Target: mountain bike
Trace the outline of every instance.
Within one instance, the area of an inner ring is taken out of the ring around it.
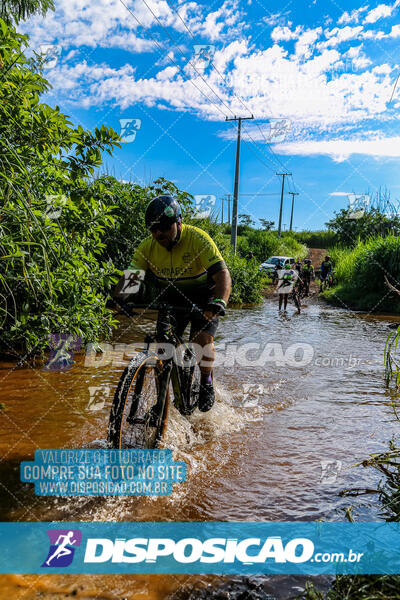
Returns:
[[[158,314],[155,335],[146,335],[145,346],[129,363],[122,375],[117,387],[111,408],[108,431],[108,443],[111,448],[154,448],[158,446],[166,429],[168,417],[170,383],[171,381],[174,398],[174,404],[182,415],[191,415],[197,407],[200,389],[200,372],[195,351],[189,343],[184,343],[176,332],[176,322],[172,313],[204,312],[197,307],[187,308],[179,308],[164,304],[156,307]]]
[[[300,313],[301,309],[301,302],[300,291],[298,287],[296,286],[295,286],[290,296],[290,297],[293,301],[299,313]]]
[[[322,291],[327,289],[328,288],[334,287],[338,284],[338,280],[334,269],[333,271],[329,272],[325,279],[321,281],[321,283],[320,287]]]

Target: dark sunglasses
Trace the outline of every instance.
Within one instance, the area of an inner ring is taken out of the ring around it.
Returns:
[[[157,231],[164,233],[170,229],[172,225],[171,223],[163,223],[165,224],[155,223],[157,224],[152,224],[149,229],[151,233],[155,233]]]

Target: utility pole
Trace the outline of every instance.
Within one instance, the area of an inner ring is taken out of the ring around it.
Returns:
[[[299,193],[291,192],[288,193],[292,195],[292,204],[291,211],[290,226],[289,231],[292,232],[293,217],[294,205],[294,197],[295,195],[299,195]]]
[[[281,176],[282,176],[282,185],[281,192],[280,211],[279,216],[278,233],[278,237],[281,237],[282,213],[283,207],[284,183],[285,181],[285,176],[290,176],[293,174],[289,173],[276,173],[276,175]]]
[[[240,158],[240,150],[241,128],[241,124],[242,120],[250,120],[255,119],[253,115],[250,117],[238,117],[230,118],[226,117],[225,121],[238,121],[237,140],[236,154],[235,173],[234,189],[233,202],[232,215],[231,238],[231,245],[233,246],[234,254],[236,254],[237,232],[238,203],[239,172]]]
[[[222,209],[221,214],[221,223],[222,225],[224,221],[223,218],[224,200],[224,197],[222,197],[221,200]]]
[[[229,194],[227,195],[228,209],[228,222],[231,226],[231,210],[230,212],[231,195]]]

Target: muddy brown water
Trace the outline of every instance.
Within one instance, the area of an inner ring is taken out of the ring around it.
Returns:
[[[275,300],[267,300],[262,306],[230,311],[220,326],[216,339],[220,355],[225,357],[215,372],[217,403],[210,413],[183,418],[172,408],[164,446],[174,449],[174,459],[188,462],[188,476],[185,484],[176,484],[170,497],[144,498],[46,498],[34,496],[32,485],[19,483],[19,461],[32,460],[35,448],[104,447],[108,416],[113,391],[132,350],[125,345],[143,340],[146,331],[154,329],[154,321],[136,316],[129,320],[122,318],[110,352],[106,352],[96,363],[80,355],[71,369],[64,372],[47,372],[41,366],[16,368],[14,363],[0,363],[0,399],[7,407],[1,412],[0,455],[0,508],[2,521],[290,521],[345,520],[345,511],[352,503],[354,519],[367,521],[380,519],[378,496],[342,497],[338,493],[345,488],[375,488],[380,478],[374,470],[354,466],[371,453],[383,451],[397,431],[383,380],[383,347],[393,318],[358,314],[310,300],[299,316],[291,306],[286,314],[279,315]],[[152,576],[8,576],[0,576],[0,599],[65,598],[69,597],[141,600],[213,598],[252,599],[289,598],[303,588],[305,577],[280,577]],[[269,345],[269,363],[264,349],[263,364],[254,364],[255,347],[235,359],[234,345],[251,344]],[[101,410],[89,410],[90,388],[107,401]],[[331,461],[335,466],[328,482],[322,471],[321,461]],[[307,345],[307,364],[302,364],[302,350],[294,351],[293,345]],[[279,344],[292,364],[276,364],[281,358]],[[319,578],[318,583],[325,588],[329,581]]]

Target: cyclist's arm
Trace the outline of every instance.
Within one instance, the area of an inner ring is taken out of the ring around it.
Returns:
[[[212,279],[214,280],[215,284],[215,297],[224,300],[227,305],[228,303],[231,291],[231,279],[230,274],[227,268],[223,268],[212,275]]]
[[[132,258],[129,268],[134,271],[147,271],[148,265],[146,258],[146,250],[148,243],[145,239],[138,247],[135,252]],[[113,298],[117,298],[123,291],[126,286],[126,281],[125,276],[122,276],[114,289],[113,294]],[[129,285],[133,284],[139,280],[139,276],[135,273],[131,273],[129,280]]]

